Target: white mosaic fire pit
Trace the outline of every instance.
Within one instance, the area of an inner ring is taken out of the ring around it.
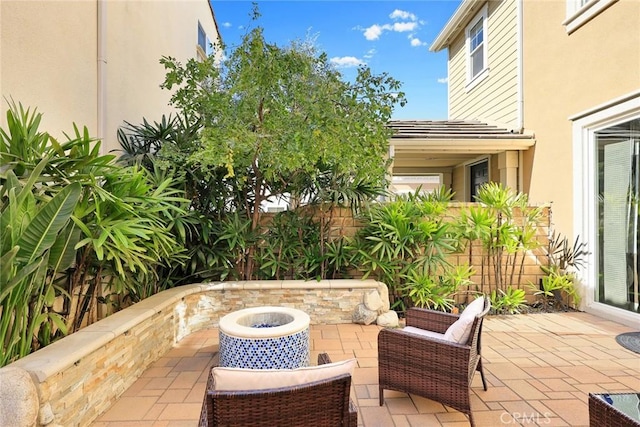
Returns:
[[[310,338],[309,331],[310,317],[302,311],[293,308],[265,306],[245,309],[230,313],[222,318],[219,323],[220,353],[220,366],[259,369],[292,369],[309,366],[310,354]]]

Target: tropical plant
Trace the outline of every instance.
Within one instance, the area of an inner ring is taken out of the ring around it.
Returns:
[[[458,233],[466,241],[460,248],[468,248],[469,260],[471,264],[474,241],[482,244],[480,292],[484,292],[487,286],[490,293],[494,291],[497,296],[500,290],[506,292],[509,286],[521,287],[525,260],[529,252],[540,247],[537,231],[542,215],[542,207],[528,207],[528,200],[525,194],[515,192],[499,183],[489,182],[480,188],[476,197],[478,205],[462,211],[457,226]]]
[[[402,288],[411,300],[414,306],[425,308],[435,309],[443,311],[449,311],[454,307],[455,301],[454,297],[460,289],[463,289],[472,283],[470,279],[474,271],[468,266],[463,265],[443,269],[438,272],[433,272],[429,275],[419,270],[411,269],[403,277],[405,281]]]
[[[590,254],[588,250],[588,245],[580,240],[580,235],[576,236],[575,240],[572,245],[567,237],[554,231],[549,240],[549,247],[547,253],[550,265],[556,267],[561,271],[566,271],[570,269],[579,270],[585,266],[586,256]]]
[[[510,286],[504,290],[500,289],[492,291],[490,295],[491,306],[493,311],[498,314],[508,313],[509,314],[518,314],[527,308],[526,299],[526,294],[524,289],[517,288]]]
[[[53,310],[54,301],[59,291],[52,279],[72,265],[75,253],[74,245],[77,240],[68,227],[72,213],[79,199],[81,190],[80,185],[76,183],[66,185],[53,197],[47,200],[37,197],[33,191],[40,183],[42,170],[51,159],[45,157],[36,166],[24,184],[20,182],[12,170],[2,174],[2,183],[0,187],[0,262],[2,266],[0,277],[0,343],[2,347],[0,354],[0,367],[28,354],[33,350],[48,344],[54,335],[67,333],[63,317]]]
[[[547,310],[551,308],[565,308],[569,306],[577,307],[579,305],[581,298],[577,291],[575,284],[576,276],[572,273],[564,272],[555,267],[551,267],[543,270],[548,274],[542,278],[540,287],[536,287],[535,285],[531,285],[535,295],[541,300],[543,309]],[[567,303],[564,302],[563,298],[565,295],[567,299]]]
[[[182,193],[172,187],[172,177],[165,177],[160,181],[153,180],[161,178],[137,167],[120,167],[114,163],[114,155],[100,155],[100,143],[91,138],[87,129],[81,130],[74,125],[74,133],[61,142],[40,131],[41,114],[13,104],[7,114],[9,127],[0,133],[0,151],[3,179],[18,170],[21,180],[35,180],[30,189],[36,201],[56,200],[71,185],[79,188],[79,196],[74,205],[69,221],[60,232],[66,243],[64,253],[73,260],[73,269],[61,268],[45,271],[46,281],[54,287],[55,292],[47,290],[47,300],[58,299],[57,307],[62,307],[59,314],[64,317],[65,329],[72,331],[93,320],[86,317],[96,315],[97,302],[115,301],[118,305],[124,297],[135,301],[155,293],[165,285],[159,283],[159,270],[181,261],[183,248],[174,238],[169,228],[179,222],[186,200],[180,197]],[[41,341],[49,343],[63,328],[50,328],[51,335]],[[12,182],[5,179],[3,185]],[[119,298],[110,298],[115,293]]]
[[[418,189],[415,193],[396,197],[390,201],[382,204],[371,204],[362,220],[364,225],[358,232],[353,244],[357,251],[357,264],[366,277],[373,275],[388,285],[392,303],[399,312],[413,303],[442,308],[448,307],[450,297],[457,292],[457,288],[468,284],[471,271],[468,267],[457,268],[451,265],[447,258],[456,248],[454,229],[445,219],[443,212],[452,196],[451,192],[439,191],[433,194],[421,194]],[[434,294],[441,291],[444,299],[440,302]]]

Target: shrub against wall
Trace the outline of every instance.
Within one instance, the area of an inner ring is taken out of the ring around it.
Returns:
[[[61,143],[39,129],[41,114],[13,104],[7,114],[8,128],[0,130],[0,240],[2,271],[0,278],[0,364],[6,364],[96,319],[96,305],[105,302],[104,294],[112,292],[135,301],[163,289],[157,273],[159,266],[182,262],[183,247],[172,233],[170,225],[173,218],[184,212],[182,205],[186,202],[172,186],[172,177],[158,180],[141,168],[116,166],[113,155],[100,155],[100,144],[89,137],[86,127],[82,132],[74,125],[74,134]]]

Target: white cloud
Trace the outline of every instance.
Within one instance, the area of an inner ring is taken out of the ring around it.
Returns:
[[[232,26],[233,25],[229,22],[224,22],[222,25],[223,27],[228,28]]]
[[[362,31],[365,38],[370,41],[374,41],[379,39],[385,31],[390,31],[404,33],[408,32],[413,33],[419,29],[423,24],[423,22],[418,20],[418,18],[415,14],[405,11],[396,8],[389,16],[389,18],[395,21],[401,20],[400,22],[396,22],[383,24],[374,24],[363,29],[361,26],[356,28]],[[415,42],[412,40],[416,39],[412,34],[410,38],[412,46],[420,46],[424,44],[420,41]]]
[[[445,84],[448,83],[448,78],[438,78],[437,81],[439,83]]]
[[[409,35],[408,37],[410,40],[411,46],[415,47],[424,46],[428,43],[422,41],[418,38],[413,36],[414,35]]]
[[[396,8],[389,16],[389,18],[394,19],[409,19],[413,21],[415,21],[417,18],[415,14],[405,11],[397,9]]]
[[[376,24],[374,24],[364,30],[364,35],[366,39],[371,41],[376,40],[379,38],[385,28]]]
[[[334,57],[330,59],[330,63],[334,65],[339,68],[348,68],[357,67],[366,64],[361,60],[352,56],[345,56],[343,57]]]
[[[373,57],[377,52],[375,49],[369,49],[364,56],[364,58],[369,59]]]
[[[417,27],[417,23],[415,22],[401,22],[399,23],[394,23],[393,26],[393,31],[400,32],[414,31]]]

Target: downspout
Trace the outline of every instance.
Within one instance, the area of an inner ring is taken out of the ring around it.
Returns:
[[[102,141],[101,148],[101,153],[105,155],[105,151],[104,139],[106,135],[106,78],[106,67],[107,63],[106,58],[106,36],[107,30],[106,25],[107,19],[107,0],[97,0],[97,103],[96,107],[97,117],[97,138]]]
[[[524,131],[524,121],[523,112],[524,106],[523,83],[523,9],[522,11],[523,5],[522,0],[517,0],[516,4],[517,6],[517,67],[518,71],[517,84],[517,122],[518,130],[520,133]]]
[[[523,71],[523,47],[523,4],[522,0],[516,0],[517,14],[517,83],[517,129],[520,133],[524,132],[524,118]],[[518,152],[518,191],[524,191],[524,173],[523,169],[524,165],[524,151],[520,150]]]

